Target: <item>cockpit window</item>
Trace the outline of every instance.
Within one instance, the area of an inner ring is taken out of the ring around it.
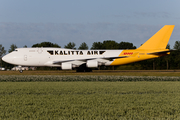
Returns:
[[[15,49],[17,50],[13,50],[17,52],[19,50]]]

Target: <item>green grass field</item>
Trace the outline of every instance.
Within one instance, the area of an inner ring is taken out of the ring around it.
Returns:
[[[169,82],[151,82],[141,81],[139,82],[0,82],[0,119],[54,119],[108,119],[120,119],[124,120],[129,119],[180,119],[180,82],[174,81],[176,82],[167,81]]]
[[[93,72],[76,72],[75,70],[65,71],[59,70],[61,71],[55,70],[57,71],[25,71],[22,73],[17,72],[19,71],[0,71],[0,75],[107,75],[124,76],[180,76],[180,70],[113,70],[115,71],[111,70],[93,70]]]

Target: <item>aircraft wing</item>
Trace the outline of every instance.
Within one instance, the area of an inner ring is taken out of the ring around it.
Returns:
[[[78,60],[78,63],[81,62],[82,64],[88,61],[89,60],[97,60],[98,62],[99,59],[108,61],[112,61],[114,59],[125,58],[129,56],[119,56],[117,57],[106,57],[98,58],[94,58],[80,59],[74,59],[66,60],[54,61],[53,64],[59,64],[67,62],[73,62],[71,63],[76,64]]]

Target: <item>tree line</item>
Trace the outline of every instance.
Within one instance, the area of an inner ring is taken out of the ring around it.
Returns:
[[[180,41],[176,41],[173,47],[174,51],[171,52],[170,55],[148,60],[138,62],[129,64],[130,65],[125,65],[112,67],[100,68],[103,69],[120,69],[145,70],[150,70],[154,69],[154,70],[173,69],[180,69]],[[129,49],[136,49],[136,46],[133,45],[133,43],[127,42],[123,42],[117,43],[116,41],[112,40],[106,40],[102,42],[95,42],[93,43],[91,48],[90,49]],[[76,44],[73,42],[69,42],[68,44],[63,47],[69,49],[79,49],[86,50],[90,48],[88,46],[85,42],[81,43],[79,47],[77,48],[76,48]],[[2,57],[6,54],[6,51],[4,47],[0,43],[0,66],[8,68],[11,68],[15,65],[8,64],[2,61]],[[58,44],[49,42],[41,42],[43,43],[38,43],[31,46],[33,47],[51,47],[62,48]],[[9,53],[15,50],[18,47],[14,44],[12,44],[9,49],[8,52]],[[167,48],[168,49],[170,49],[170,45],[168,43]],[[27,46],[25,45],[24,47],[26,48]]]

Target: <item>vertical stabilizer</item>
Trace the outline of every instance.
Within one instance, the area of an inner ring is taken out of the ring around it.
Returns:
[[[175,25],[166,25],[162,28],[147,41],[141,46],[137,49],[165,49],[167,45],[173,30]]]

